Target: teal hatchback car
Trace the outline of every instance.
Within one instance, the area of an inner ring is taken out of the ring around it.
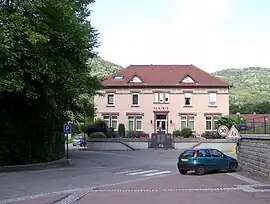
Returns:
[[[228,156],[222,152],[216,149],[208,149],[204,148],[206,149],[189,149],[185,150],[182,154],[181,153],[178,159],[177,166],[178,169],[181,174],[187,174],[188,171],[194,171],[198,175],[202,175],[208,172],[220,170],[226,170],[230,172],[234,172],[236,171],[238,166],[238,162],[235,158]]]

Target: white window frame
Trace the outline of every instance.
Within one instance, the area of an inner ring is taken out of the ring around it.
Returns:
[[[117,131],[118,127],[118,115],[112,114],[110,115],[103,115],[103,119],[103,120],[108,122],[109,126],[108,124],[108,128],[112,128],[112,121],[114,121],[115,122],[116,120],[116,128],[115,128]],[[106,117],[110,117],[108,119],[104,119]],[[112,117],[114,117],[115,115],[116,119]]]
[[[205,116],[205,130],[208,131],[212,131],[213,129],[213,117],[211,116]],[[207,124],[206,126],[207,122],[210,122],[211,124],[211,128],[209,129],[207,129]],[[210,119],[209,120],[209,118],[210,118]]]
[[[113,93],[107,93],[107,106],[115,106],[115,94]],[[111,105],[109,102],[109,96],[113,96],[113,102]]]
[[[180,130],[184,129],[182,128],[190,128],[189,125],[189,121],[192,121],[194,122],[194,128],[190,130],[195,131],[196,131],[196,124],[195,120],[196,122],[195,115],[181,115],[180,118],[181,116],[180,121],[181,119],[180,126]],[[186,126],[184,127],[182,127],[182,124],[183,120],[186,124]],[[192,117],[195,118],[190,120],[189,117]],[[182,117],[185,117],[185,119],[182,119]]]
[[[143,127],[143,116],[141,115],[128,115],[128,129],[129,127],[129,122],[132,121],[133,121],[133,129],[131,130],[129,128],[129,132],[130,131],[142,131]],[[139,130],[137,127],[137,121],[140,121],[141,123],[141,127]],[[130,118],[131,116],[132,118],[132,119]],[[141,118],[136,118],[139,117]]]
[[[132,106],[139,106],[140,102],[140,97],[138,93],[132,93]],[[133,97],[134,96],[138,96],[138,104],[134,104]]]
[[[192,105],[192,93],[184,93],[184,106],[187,107],[191,107]],[[186,105],[186,99],[189,98],[190,100],[190,105]]]
[[[169,103],[169,93],[167,92],[154,92],[154,103],[164,104],[165,103]],[[167,102],[166,100],[167,98]]]
[[[209,103],[209,106],[217,106],[217,93],[213,92],[210,92],[208,97],[209,101],[208,99]]]

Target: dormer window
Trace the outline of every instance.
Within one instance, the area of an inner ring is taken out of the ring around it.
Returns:
[[[142,81],[138,76],[134,76],[130,81],[130,82],[135,83],[142,83]]]
[[[114,76],[114,78],[112,79],[117,80],[123,80],[125,78],[122,76]]]
[[[194,81],[190,76],[186,76],[182,81],[181,83],[194,83]]]

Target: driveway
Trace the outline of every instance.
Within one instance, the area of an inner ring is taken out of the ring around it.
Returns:
[[[171,203],[180,203],[175,197],[181,197],[181,202],[184,203],[189,199],[194,203],[195,198],[202,198],[206,200],[199,204],[206,203],[207,199],[217,196],[216,200],[228,196],[229,202],[237,195],[241,195],[244,202],[251,199],[246,198],[250,193],[243,191],[243,189],[253,189],[247,185],[260,183],[237,174],[229,174],[223,173],[215,174],[211,174],[199,177],[195,175],[181,175],[177,172],[176,165],[177,157],[180,151],[174,150],[153,150],[131,151],[109,151],[103,152],[83,151],[82,148],[76,148],[70,151],[73,165],[65,168],[59,168],[36,171],[5,173],[0,173],[0,203],[57,203],[57,201],[62,199],[61,203],[71,203],[75,201],[78,203],[89,203],[89,199],[95,203],[109,203],[113,202],[132,203],[134,198],[137,203],[149,203],[151,198],[156,203],[163,203],[168,200]],[[260,193],[264,196],[270,193],[256,192],[256,196]],[[134,196],[139,196],[136,200]],[[267,195],[264,199],[268,199]]]

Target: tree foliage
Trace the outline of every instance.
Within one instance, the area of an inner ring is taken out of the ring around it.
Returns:
[[[75,114],[84,111],[86,104],[82,106],[83,96],[92,97],[100,86],[99,79],[91,75],[91,68],[86,62],[97,54],[93,51],[98,45],[98,31],[92,27],[89,18],[90,14],[89,5],[94,0],[1,0],[0,5],[0,101],[0,121],[1,125],[0,148],[0,164],[18,164],[51,160],[60,157],[63,152],[63,147],[58,132],[62,130],[62,125],[64,121],[63,114],[66,110],[72,110]]]

